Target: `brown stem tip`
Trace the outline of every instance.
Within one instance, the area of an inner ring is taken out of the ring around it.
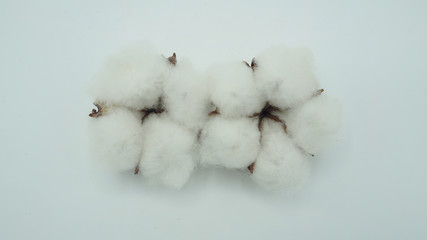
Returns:
[[[243,61],[243,62],[246,66],[250,68],[251,68],[254,72],[257,67],[257,64],[255,58],[253,58],[251,64],[247,63],[249,62]]]
[[[248,166],[248,169],[252,175],[254,171],[255,162],[253,163],[252,164]]]
[[[103,106],[97,103],[92,103],[96,106],[97,110],[96,109],[92,109],[92,111],[89,115],[89,117],[92,117],[97,118],[103,114]]]
[[[171,64],[175,66],[177,64],[177,60],[176,53],[172,53],[174,54],[172,56],[168,58],[168,60]]]
[[[316,91],[313,95],[313,97],[321,95],[324,91],[324,89],[320,89]]]
[[[212,116],[220,114],[219,110],[217,107],[216,109],[208,114],[210,116]]]
[[[134,175],[137,175],[138,174],[140,170],[139,165],[137,165],[134,170]]]
[[[251,63],[251,67],[255,72],[255,70],[258,66],[257,62],[255,58],[253,58]]]

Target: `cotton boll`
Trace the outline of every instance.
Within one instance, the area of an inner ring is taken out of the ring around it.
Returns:
[[[259,55],[256,59],[255,78],[258,88],[270,102],[273,105],[283,108],[291,107],[307,99],[315,93],[318,88],[318,84],[314,72],[314,66],[311,52],[308,49],[301,48],[292,49],[282,46],[268,49]]]
[[[165,57],[153,50],[151,46],[144,44],[141,44],[126,48],[117,54],[109,58],[100,71],[95,77],[90,90],[91,94],[100,102],[104,102],[108,105],[116,105],[130,107],[138,110],[155,105],[162,93],[162,84],[172,66]]]
[[[305,154],[293,144],[292,139],[286,135],[280,125],[273,122],[265,122],[262,138],[262,146],[254,167],[254,171],[252,175],[253,180],[263,187],[270,190],[277,190],[287,188],[294,188],[300,186],[309,177],[311,165]]]
[[[141,128],[141,113],[124,108],[109,108],[104,110],[103,115],[97,118],[89,118],[89,134],[91,138],[92,147],[91,147],[96,159],[100,162],[107,165],[111,169],[121,171],[131,170],[135,168],[141,156],[141,147],[142,143]]]
[[[195,166],[195,143],[197,134],[172,121],[169,116],[163,114],[159,116],[151,115],[144,123],[144,136],[145,140],[143,144],[143,152],[140,163],[141,173],[151,181],[171,186],[177,188],[182,187],[188,180]]]
[[[286,122],[288,131],[294,140],[296,144],[302,147],[308,152],[315,154],[323,147],[338,130],[340,128],[341,120],[341,108],[339,102],[324,95],[320,95],[310,100],[302,105],[287,111],[283,116]]]
[[[190,62],[186,60],[180,60],[177,64],[171,71],[169,78],[165,81],[164,88],[164,101],[165,107],[171,118],[181,124],[191,129],[196,130],[201,129],[207,119],[209,111],[209,105],[207,93],[207,88],[205,80],[201,75],[194,70]]]
[[[262,108],[265,101],[262,99],[260,94],[256,87],[252,69],[248,67],[242,62],[234,62],[229,64],[219,65],[212,68],[208,72],[208,80],[210,84],[211,98],[214,105],[218,107],[222,116],[227,117],[234,117],[247,116],[257,112]]]
[[[258,129],[256,120],[247,118],[235,119],[225,119],[218,115],[209,120],[209,121],[203,130],[201,136],[200,158],[201,165],[211,165],[222,166],[228,168],[245,168],[255,161],[257,155],[260,147],[259,138],[260,140],[260,134]]]

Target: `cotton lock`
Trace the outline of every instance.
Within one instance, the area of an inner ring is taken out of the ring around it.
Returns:
[[[308,49],[279,46],[265,50],[253,59],[251,63],[239,61],[217,64],[205,71],[197,71],[188,59],[178,59],[175,53],[169,57],[162,56],[150,44],[142,43],[123,49],[109,58],[94,77],[90,91],[96,107],[90,114],[89,131],[94,159],[117,172],[128,172],[140,176],[141,181],[181,188],[191,177],[192,171],[206,167],[220,167],[244,172],[261,187],[271,190],[281,190],[300,186],[309,178],[315,155],[332,140],[340,126],[341,107],[338,101],[324,94],[315,75],[312,54]]]

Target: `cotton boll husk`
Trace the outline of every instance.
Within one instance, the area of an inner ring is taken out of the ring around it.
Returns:
[[[305,154],[295,146],[291,139],[284,132],[280,125],[274,122],[268,120],[264,122],[264,127],[262,137],[262,143],[261,150],[256,161],[252,177],[254,181],[263,187],[270,190],[280,190],[286,188],[296,188],[302,185],[306,180],[310,174],[311,165]]]
[[[291,49],[283,46],[268,49],[255,58],[257,66],[255,69],[254,74],[258,88],[268,100],[273,105],[283,108],[291,107],[307,99],[318,90],[318,84],[314,72],[314,67],[312,54],[308,49],[300,48]]]
[[[245,118],[235,119],[227,119],[217,115],[209,120],[201,134],[200,161],[202,165],[211,165],[222,166],[228,168],[246,168],[256,159],[260,146],[259,138],[261,137],[257,125],[257,121],[254,119]]]
[[[106,103],[108,105],[116,105],[130,107],[138,110],[155,105],[162,93],[162,86],[163,82],[168,75],[171,65],[165,57],[155,51],[152,46],[142,43],[122,49],[119,53],[110,57],[95,77],[92,85],[89,91],[98,101]]]
[[[211,99],[212,103],[219,108],[222,116],[227,117],[236,117],[247,116],[257,112],[262,109],[264,101],[256,87],[252,69],[248,67],[242,62],[234,62],[215,66],[208,71],[208,79],[210,87]]]
[[[185,126],[193,130],[197,130],[201,129],[207,119],[210,105],[208,100],[207,87],[205,80],[199,73],[195,71],[191,63],[187,60],[183,59],[178,62],[175,67],[171,70],[170,75],[166,80],[164,84],[164,102],[166,110],[172,119]]]
[[[144,135],[143,152],[140,163],[141,173],[154,183],[159,183],[171,186],[175,188],[181,188],[188,180],[195,166],[196,147],[196,143],[197,134],[171,120],[171,118],[164,113],[159,116],[153,115],[144,121],[143,126]]]
[[[339,103],[336,99],[332,99],[325,95],[321,95],[311,99],[305,103],[299,106],[287,111],[283,115],[287,125],[287,130],[297,144],[303,148],[308,152],[315,154],[330,141],[334,134],[339,130],[341,123],[341,108]]]
[[[115,108],[111,107],[103,110],[103,114],[97,118],[90,118],[88,123],[89,131],[89,135],[91,139],[91,148],[96,160],[106,166],[111,170],[116,171],[127,171],[135,168],[141,156],[142,135],[141,134],[141,115],[139,112],[130,110],[126,108]]]

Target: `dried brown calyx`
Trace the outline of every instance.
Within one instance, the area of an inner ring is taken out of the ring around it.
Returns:
[[[279,123],[281,124],[283,129],[284,129],[285,133],[287,132],[286,130],[287,128],[286,123],[282,120],[276,115],[275,116],[275,112],[283,112],[283,110],[270,104],[268,101],[263,108],[259,113],[256,113],[249,117],[253,118],[258,117],[258,128],[261,133],[263,129],[263,122],[265,119],[269,119]]]
[[[141,123],[143,123],[147,117],[151,114],[160,114],[164,112],[165,110],[163,104],[163,98],[161,97],[159,97],[158,102],[155,107],[145,108],[141,110],[140,110],[143,114],[143,115],[141,119]]]
[[[93,103],[97,109],[96,111],[96,109],[92,109],[92,111],[89,115],[89,117],[97,118],[101,116],[101,114],[102,116],[105,110],[103,105],[99,103],[95,102]]]
[[[260,143],[262,140],[263,121],[266,119],[269,119],[281,124],[282,127],[285,133],[289,135],[287,131],[287,126],[285,122],[286,121],[281,120],[275,113],[280,112],[278,113],[283,112],[291,109],[292,108],[282,109],[281,109],[272,105],[268,102],[267,102],[261,112],[253,114],[253,115],[249,117],[253,118],[258,117],[258,128],[260,132]],[[313,98],[320,95],[324,92],[324,89],[320,89],[313,93],[311,98],[306,101],[308,101]],[[314,157],[314,154],[307,152],[304,148],[300,146],[296,146],[300,151],[313,157]],[[251,174],[253,174],[256,162],[253,162],[252,164],[248,166],[248,170],[249,170]],[[256,67],[256,62],[255,65]]]
[[[282,120],[276,115],[275,116],[275,112],[283,112],[283,110],[270,104],[271,103],[267,102],[261,111],[249,117],[254,118],[258,117],[258,128],[260,132],[260,142],[262,141],[262,137],[263,123],[265,119],[269,119],[279,123],[282,125],[283,130],[287,133],[287,128],[286,123]],[[248,166],[248,170],[249,170],[251,174],[253,174],[255,166],[255,162],[252,163],[252,164]]]

